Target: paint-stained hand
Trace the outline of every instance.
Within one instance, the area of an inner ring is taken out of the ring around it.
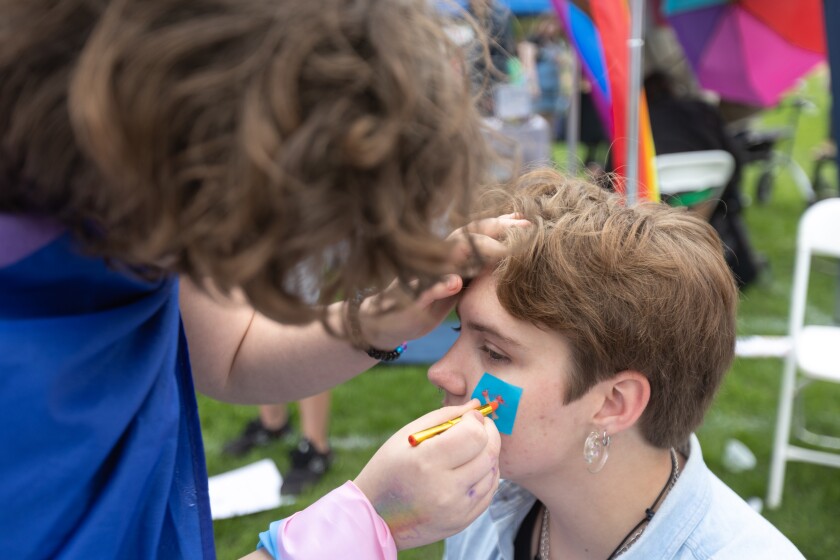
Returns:
[[[367,299],[361,306],[360,323],[364,339],[376,348],[389,349],[400,345],[403,341],[420,338],[435,328],[445,319],[456,303],[456,297],[463,287],[463,278],[475,276],[483,267],[491,266],[510,252],[503,240],[510,228],[527,228],[532,224],[515,213],[501,216],[474,221],[450,234],[449,239],[453,241],[452,258],[453,270],[459,273],[449,275],[420,294],[418,298],[412,301],[396,282],[382,293]],[[392,308],[396,310],[384,313],[380,310]]]
[[[481,404],[477,399],[467,404],[436,410],[410,423],[394,435],[379,449],[354,482],[365,494],[388,525],[399,549],[413,548],[435,542],[461,531],[488,507],[499,481],[498,462],[500,435],[493,422],[473,409]],[[463,419],[450,429],[413,447],[407,442],[410,434],[462,415]]]

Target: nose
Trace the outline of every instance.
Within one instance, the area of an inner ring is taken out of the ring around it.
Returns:
[[[444,356],[430,367],[427,374],[429,381],[433,384],[443,389],[447,393],[448,401],[449,397],[457,399],[460,403],[467,394],[468,385],[465,373],[468,371],[466,364],[459,360],[458,341],[448,350]],[[458,404],[454,402],[446,404]]]

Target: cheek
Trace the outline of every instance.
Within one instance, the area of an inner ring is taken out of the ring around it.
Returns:
[[[545,403],[531,402],[524,396],[512,435],[501,435],[500,472],[502,477],[513,479],[535,473],[549,468],[555,465],[563,448],[563,433],[570,431],[563,428],[563,420],[562,409],[555,403],[551,408],[547,408]]]
[[[481,377],[472,392],[471,397],[485,403],[497,400],[499,405],[493,416],[497,428],[501,434],[512,434],[516,426],[523,390],[522,388],[506,382],[500,378],[486,371]]]

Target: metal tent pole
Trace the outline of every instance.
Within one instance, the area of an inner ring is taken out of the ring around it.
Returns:
[[[627,145],[626,201],[628,206],[636,204],[638,197],[639,157],[639,103],[640,99],[643,49],[643,29],[645,0],[629,0],[631,4],[631,32],[628,41],[629,60],[628,75]]]

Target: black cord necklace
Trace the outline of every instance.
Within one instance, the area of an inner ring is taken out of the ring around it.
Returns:
[[[666,493],[672,488],[680,474],[676,451],[671,447],[671,472],[667,481],[650,507],[645,510],[645,517],[631,529],[606,560],[613,560],[628,550],[638,539],[654,516],[659,505]],[[549,522],[549,510],[543,505],[543,513],[538,560],[549,560],[550,549]]]

